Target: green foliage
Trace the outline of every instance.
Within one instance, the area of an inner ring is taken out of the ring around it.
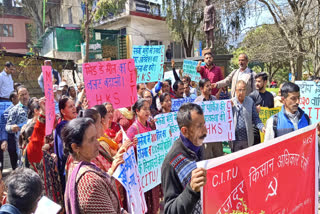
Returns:
[[[200,30],[200,24],[203,19],[203,11],[204,13],[203,5],[201,5],[202,0],[163,0],[163,10],[166,11],[166,21],[169,27],[172,36],[175,41],[183,42],[184,47],[186,51],[187,56],[191,56],[191,50],[193,46],[193,42],[197,31]]]

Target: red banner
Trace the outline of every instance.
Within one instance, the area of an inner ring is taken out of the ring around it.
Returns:
[[[317,150],[318,138],[316,128],[316,124],[261,144],[223,157],[200,162],[198,163],[198,167],[203,167],[207,169],[207,183],[203,188],[201,194],[203,210],[203,214],[211,214],[215,213],[220,214],[231,213],[234,211],[239,211],[251,213],[293,214],[294,213],[317,213],[318,209],[318,155]]]

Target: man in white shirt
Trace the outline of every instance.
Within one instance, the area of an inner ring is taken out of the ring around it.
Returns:
[[[239,63],[239,69],[232,71],[225,79],[212,84],[212,87],[217,88],[222,88],[231,84],[231,97],[235,97],[236,87],[236,85],[239,80],[243,80],[246,84],[246,96],[247,96],[252,92],[257,89],[255,87],[255,77],[256,73],[251,70],[248,66],[248,57],[245,53],[241,53],[243,54],[240,54],[238,59]]]
[[[0,74],[0,102],[6,102],[10,101],[9,99],[11,92],[15,91],[14,90],[14,83],[11,75],[14,71],[14,65],[10,62],[9,61],[5,63],[5,67],[4,69]]]

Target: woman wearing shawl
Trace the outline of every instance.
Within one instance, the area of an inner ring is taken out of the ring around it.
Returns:
[[[63,204],[63,198],[62,189],[60,181],[57,167],[53,157],[48,150],[51,146],[49,144],[45,144],[45,99],[41,98],[40,100],[33,100],[30,106],[29,110],[33,110],[27,115],[32,119],[21,132],[19,139],[25,147],[23,154],[23,160],[24,166],[32,169],[39,175],[43,182],[44,194],[52,200],[59,204]]]
[[[114,181],[114,178],[100,169],[94,164],[90,162],[99,155],[99,143],[97,139],[97,130],[92,119],[86,118],[78,118],[69,122],[64,128],[62,132],[62,138],[65,145],[66,152],[73,156],[73,167],[69,169],[65,195],[65,205],[67,214],[90,213],[106,213],[111,214],[128,213],[120,207],[118,195]]]
[[[63,127],[71,120],[77,117],[77,111],[74,103],[71,99],[67,98],[62,98],[59,102],[59,107],[60,115],[62,120],[61,121],[57,126],[55,130],[54,145],[54,151],[57,156],[58,160],[58,169],[61,182],[63,191],[64,193],[65,185],[65,166],[67,158],[68,157],[64,155],[63,143],[61,137],[61,132]]]

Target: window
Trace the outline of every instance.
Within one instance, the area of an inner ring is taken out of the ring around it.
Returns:
[[[0,36],[3,37],[13,37],[13,25],[11,24],[0,24]]]
[[[68,10],[69,25],[70,24],[72,24],[72,7],[69,7]]]
[[[155,15],[156,16],[161,16],[160,9],[161,11],[160,4],[156,4],[151,1],[139,0],[135,0],[136,11],[139,12]]]
[[[22,1],[23,0],[12,0],[12,7],[22,7],[22,3],[21,5]]]
[[[146,45],[162,45],[163,44],[162,41],[152,40],[147,40],[145,44]]]

